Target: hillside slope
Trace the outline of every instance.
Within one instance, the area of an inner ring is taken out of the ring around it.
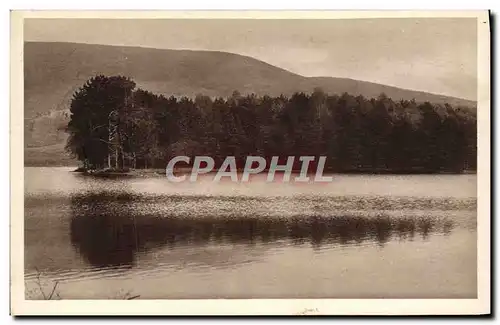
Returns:
[[[476,102],[450,97],[402,89],[373,83],[341,78],[323,77],[304,77],[255,59],[240,55],[222,52],[152,49],[146,48],[67,43],[27,42],[24,47],[25,109],[25,148],[33,148],[26,151],[26,160],[29,164],[31,152],[44,152],[40,147],[58,148],[54,155],[59,156],[64,155],[60,149],[67,136],[63,130],[68,118],[67,110],[73,93],[89,78],[97,74],[130,76],[142,88],[159,94],[181,96],[194,96],[199,93],[211,96],[229,96],[235,90],[245,93],[251,93],[275,95],[283,94],[288,95],[297,91],[311,92],[314,88],[319,87],[329,94],[346,92],[367,97],[374,97],[383,92],[393,99],[411,99],[464,106],[474,107]]]

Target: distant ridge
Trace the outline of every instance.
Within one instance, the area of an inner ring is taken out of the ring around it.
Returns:
[[[67,111],[72,95],[88,78],[97,74],[112,75],[124,75],[132,78],[140,88],[159,94],[181,96],[194,96],[199,93],[211,96],[230,96],[235,89],[243,94],[250,93],[277,96],[281,94],[288,95],[296,91],[311,92],[318,87],[330,94],[340,94],[345,92],[355,95],[362,95],[369,98],[378,96],[382,92],[395,100],[403,99],[455,105],[474,108],[477,102],[458,98],[405,89],[352,79],[328,77],[305,77],[247,56],[224,52],[208,51],[178,50],[55,42],[26,42],[24,48],[25,108],[25,142],[27,161],[31,159],[31,152],[36,151],[38,156],[45,151],[39,147],[57,148],[57,152],[50,152],[50,157],[59,156],[64,160],[63,146],[66,136],[62,129],[68,120]]]

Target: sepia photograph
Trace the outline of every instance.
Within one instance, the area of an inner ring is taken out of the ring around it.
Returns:
[[[489,12],[211,12],[74,12],[12,11],[11,54],[11,163],[11,284],[12,314],[249,314],[316,315],[351,314],[486,314],[490,312],[490,186],[490,76]]]

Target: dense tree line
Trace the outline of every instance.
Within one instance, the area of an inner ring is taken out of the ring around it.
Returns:
[[[172,157],[180,155],[191,156],[201,155],[212,156],[218,165],[228,156],[235,156],[242,167],[247,156],[261,156],[269,159],[273,156],[327,156],[326,168],[332,171],[348,172],[457,172],[476,169],[476,113],[470,109],[404,100],[394,100],[382,94],[377,98],[370,99],[345,93],[340,95],[329,95],[318,89],[311,94],[295,93],[291,97],[281,96],[277,97],[249,95],[242,95],[236,91],[228,98],[211,98],[200,94],[193,99],[186,97],[167,97],[136,88],[135,82],[126,77],[95,76],[74,94],[71,104],[71,117],[68,127],[69,137],[67,149],[83,162],[86,168],[125,167],[137,168],[164,167]]]

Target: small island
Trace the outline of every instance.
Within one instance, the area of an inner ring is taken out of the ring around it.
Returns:
[[[92,176],[121,175],[141,175],[163,173],[169,160],[177,156],[211,156],[219,168],[227,156],[235,156],[238,170],[243,168],[247,156],[260,156],[268,160],[275,156],[285,159],[289,156],[328,157],[324,170],[331,173],[404,174],[425,174],[474,172],[476,168],[476,141],[477,123],[476,113],[471,109],[411,100],[395,100],[381,93],[376,99],[347,94],[328,94],[317,88],[311,93],[298,92],[288,97],[283,95],[276,97],[251,94],[243,95],[236,91],[227,98],[198,95],[194,98],[157,95],[142,89],[137,89],[134,81],[127,77],[99,75],[88,80],[73,96],[67,128],[69,134],[66,149],[83,164],[78,170]],[[300,170],[300,166],[294,166],[293,170]]]

